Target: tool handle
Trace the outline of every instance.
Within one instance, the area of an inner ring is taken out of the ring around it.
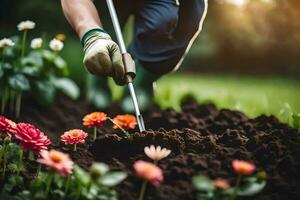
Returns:
[[[116,13],[115,7],[113,1],[114,0],[106,0],[107,4],[114,28],[119,46],[123,57],[123,61],[125,69],[125,75],[127,83],[132,81],[135,78],[136,74],[135,64],[131,56],[127,51],[123,37],[119,22],[118,17]]]

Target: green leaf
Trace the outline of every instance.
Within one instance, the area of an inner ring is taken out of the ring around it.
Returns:
[[[6,70],[13,69],[13,66],[9,63],[4,63],[2,66],[3,70]]]
[[[237,189],[237,192],[239,196],[252,196],[262,191],[266,185],[266,181],[258,181],[256,177],[251,177],[246,179],[244,184]]]
[[[43,65],[43,61],[41,57],[37,56],[37,54],[31,54],[31,55],[21,59],[21,65],[23,66],[27,66],[42,67]]]
[[[200,175],[198,176],[193,177],[192,181],[195,188],[200,191],[205,191],[209,192],[215,190],[215,187],[212,180],[205,176]]]
[[[65,194],[62,190],[56,189],[54,189],[52,193],[54,197],[54,199],[64,199],[62,198],[66,195]]]
[[[17,171],[18,167],[16,164],[12,163],[11,163],[7,165],[7,169],[10,171],[15,172]]]
[[[43,50],[42,54],[44,59],[50,64],[53,64],[55,68],[59,70],[59,71],[63,76],[67,76],[69,73],[67,65],[65,61],[61,57],[57,55],[53,52],[48,50]]]
[[[82,184],[85,185],[89,185],[89,184],[91,180],[90,175],[85,171],[83,169],[76,165],[74,168],[74,175],[77,181],[78,181]]]
[[[50,62],[53,62],[55,56],[53,52],[48,50],[43,50],[42,54],[44,59],[45,59]]]
[[[5,184],[3,188],[6,191],[10,191],[17,186],[21,185],[23,182],[23,178],[21,176],[13,175],[9,177],[7,182]]]
[[[124,172],[110,172],[101,177],[100,178],[98,181],[98,183],[105,186],[112,187],[117,185],[123,181],[127,176],[128,175]]]
[[[38,76],[39,72],[40,72],[40,68],[30,66],[27,66],[23,67],[20,71],[24,74],[30,76]]]
[[[16,74],[14,75],[10,77],[9,77],[8,81],[10,86],[14,89],[20,91],[26,91],[30,89],[30,87],[29,80],[22,74]]]
[[[68,76],[69,74],[68,68],[66,63],[61,57],[57,56],[54,60],[54,63],[57,68],[60,69],[61,73],[62,71],[63,76]]]
[[[196,197],[197,199],[198,200],[213,200],[214,198],[213,199],[214,195],[214,194],[211,190],[211,192],[207,192],[203,193],[199,192]]]
[[[293,121],[293,123],[292,124],[295,129],[300,130],[300,112],[298,115],[293,113],[292,117]]]
[[[39,103],[43,105],[49,105],[53,103],[55,99],[56,92],[56,88],[54,86],[50,81],[45,80],[43,81],[38,81],[34,82],[34,87],[35,91],[34,94]]]
[[[80,95],[80,90],[78,86],[70,79],[66,78],[57,78],[51,80],[51,81],[57,89],[61,90],[63,93],[69,97],[74,100],[78,99]]]
[[[99,177],[105,175],[109,170],[109,169],[108,165],[107,165],[103,163],[93,163],[92,166],[91,166],[89,171],[90,171],[91,176],[95,177]]]
[[[0,77],[1,79],[4,74],[4,71],[1,63],[0,64]]]

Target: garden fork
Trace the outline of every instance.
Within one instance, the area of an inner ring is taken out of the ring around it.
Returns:
[[[131,56],[127,51],[124,41],[119,22],[114,5],[113,0],[106,0],[109,11],[113,24],[116,35],[121,52],[123,57],[123,61],[125,68],[125,73],[126,81],[133,103],[135,110],[137,120],[140,132],[145,131],[145,127],[144,123],[143,118],[140,112],[137,99],[134,88],[133,84],[133,80],[136,75],[135,64]]]

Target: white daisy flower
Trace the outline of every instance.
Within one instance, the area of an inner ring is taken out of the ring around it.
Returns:
[[[158,161],[168,156],[171,152],[171,150],[164,148],[159,147],[161,146],[154,147],[156,146],[152,145],[149,148],[148,146],[144,148],[144,153],[151,159],[155,161]]]
[[[0,48],[3,48],[9,46],[14,46],[15,44],[12,40],[7,38],[4,38],[0,40]]]
[[[35,23],[29,20],[25,20],[27,21],[23,21],[18,24],[17,27],[19,31],[34,29],[35,27]]]
[[[54,39],[51,40],[49,44],[50,49],[52,49],[54,51],[60,51],[62,50],[64,46],[63,42],[59,40],[54,38]]]
[[[30,45],[32,49],[37,49],[42,47],[42,41],[43,43],[42,38],[35,38],[31,41],[31,45]]]

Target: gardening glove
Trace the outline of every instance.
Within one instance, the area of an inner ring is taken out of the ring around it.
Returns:
[[[125,85],[125,71],[122,58],[122,55],[117,44],[112,40],[108,33],[106,33],[103,29],[97,28],[98,29],[93,29],[84,34],[81,40],[84,48],[84,58],[83,62],[88,71],[93,74],[104,77],[112,77],[118,85]]]

